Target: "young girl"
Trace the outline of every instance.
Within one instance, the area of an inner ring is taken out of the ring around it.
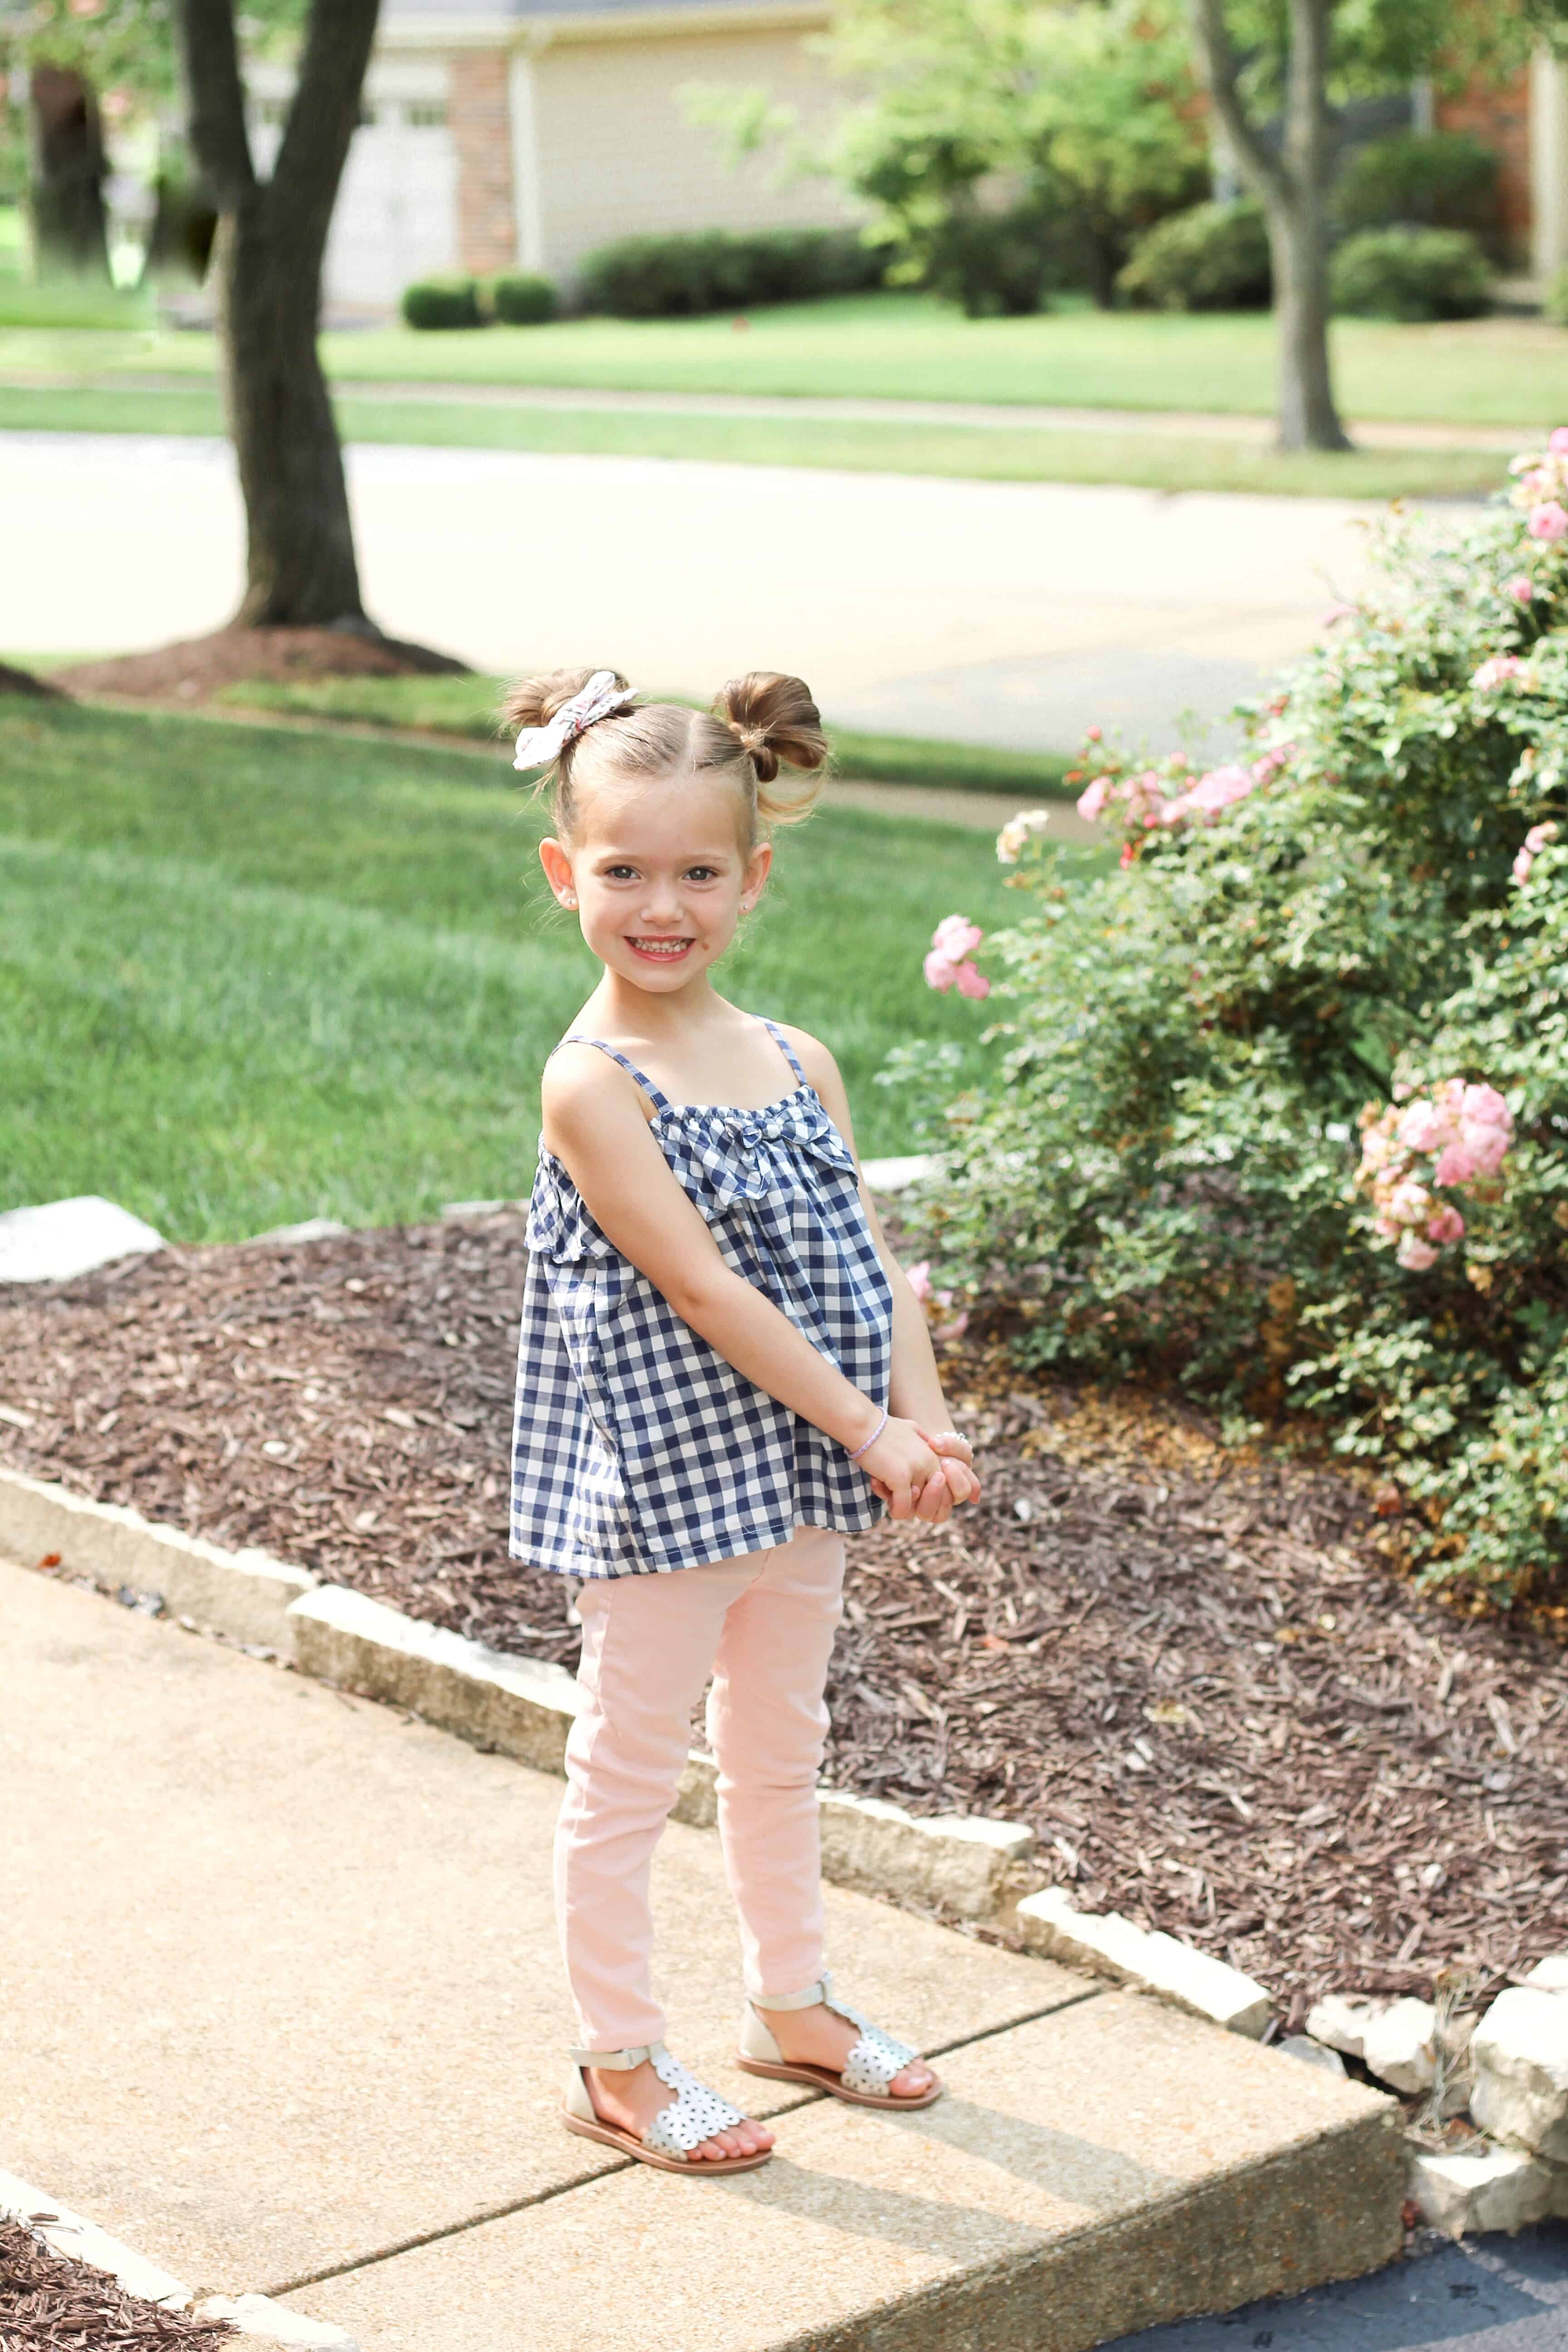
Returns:
[[[555,1869],[560,1930],[579,2030],[564,2116],[567,2127],[650,2164],[713,2176],[765,2163],[773,2135],[692,2079],[667,2053],[650,1981],[649,1865],[686,1761],[692,1709],[711,1673],[707,1718],[725,1865],[741,1916],[747,1996],[738,2063],[752,2074],[810,2084],[860,2105],[923,2107],[942,2088],[916,2054],[835,2000],[823,1965],[816,1780],[827,1724],[822,1692],[840,1605],[846,1533],[868,1528],[882,1513],[938,1522],[978,1491],[967,1443],[950,1429],[924,1319],[859,1182],[845,1094],[832,1056],[810,1035],[742,1013],[714,991],[710,972],[764,887],[772,855],[762,827],[805,814],[815,787],[790,802],[771,793],[781,764],[815,771],[826,754],[818,710],[799,679],[757,673],[725,687],[710,713],[637,701],[619,675],[601,670],[525,681],[510,698],[519,770],[547,769],[554,830],[540,854],[554,898],[575,914],[604,976],[547,1066],[521,1342],[511,1505],[512,1555],[580,1579],[582,1708],[570,1738]]]

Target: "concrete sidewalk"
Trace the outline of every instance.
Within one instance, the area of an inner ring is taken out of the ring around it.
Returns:
[[[689,2183],[631,2166],[560,2130],[554,2113],[569,2032],[549,1915],[547,1853],[560,1785],[399,1716],[45,1577],[0,1564],[0,1743],[6,1798],[6,1900],[0,1914],[0,2166],[51,2191],[204,2293],[268,2292],[350,2330],[365,2352],[1070,2352],[1144,2325],[1367,2270],[1396,2249],[1402,2168],[1384,2100],[1232,2035],[837,1890],[827,1891],[833,1964],[852,1999],[942,2060],[951,2095],[929,2113],[891,2120],[807,2096],[768,2098],[730,2065],[739,1976],[736,1937],[712,1835],[672,1827],[655,1886],[672,2043],[713,2084],[784,2121],[774,2164],[732,2182]]]

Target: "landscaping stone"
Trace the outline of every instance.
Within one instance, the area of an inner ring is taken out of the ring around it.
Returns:
[[[261,2294],[248,2294],[234,2298],[213,2296],[203,2302],[192,2315],[199,2319],[228,2321],[244,2336],[279,2347],[319,2347],[319,2352],[360,2352],[356,2340],[334,2324],[312,2319]]]
[[[1009,1869],[1031,1853],[1035,1836],[1026,1827],[983,1817],[939,1816],[917,1818],[888,1801],[824,1790],[820,1801],[823,1875],[832,1883],[932,1906],[972,1918],[989,1917],[1004,1905]]]
[[[254,1243],[294,1244],[342,1236],[353,1229],[340,1222],[321,1216],[268,1230],[253,1237]]]
[[[1281,2038],[1275,2045],[1282,2053],[1324,2071],[1344,2075],[1347,2071],[1339,2052],[1325,2045],[1306,2034],[1289,2034]]]
[[[1363,2058],[1365,2032],[1379,2004],[1369,1999],[1331,1993],[1311,2007],[1306,2018],[1306,2033],[1313,2040],[1332,2050],[1358,2059]]]
[[[168,1614],[251,1646],[265,1647],[290,1659],[295,1653],[291,1605],[317,1582],[310,1573],[255,1548],[233,1552],[175,1528],[149,1522],[133,1510],[88,1500],[58,1486],[0,1468],[0,1551],[30,1564],[55,1558],[63,1571],[88,1579],[102,1589],[159,1595]]]
[[[1411,2095],[1430,2089],[1436,2078],[1437,2020],[1433,2004],[1408,1997],[1374,2009],[1363,2035],[1362,2057],[1371,2072],[1393,2089]]]
[[[1568,2000],[1537,1986],[1518,1986],[1504,1991],[1491,2005],[1477,2028],[1470,2048],[1475,2080],[1470,2104],[1475,2121],[1496,2138],[1517,2144],[1559,2163],[1568,2163]]]
[[[23,2221],[57,2252],[110,2274],[125,2292],[172,2310],[184,2311],[190,2303],[190,2289],[173,2275],[70,2210],[59,2200],[9,2172],[0,2171],[0,2218]]]
[[[1255,1980],[1163,1933],[1144,1931],[1115,1912],[1098,1915],[1079,1912],[1060,1888],[1048,1888],[1021,1900],[1016,1914],[1026,1946],[1060,1960],[1148,1990],[1177,2006],[1254,2040],[1264,2032],[1274,2007],[1268,1992]]]
[[[1524,1979],[1525,1987],[1558,1993],[1568,1994],[1568,1952],[1545,1957],[1530,1970]]]
[[[161,1234],[131,1213],[99,1195],[70,1198],[0,1213],[0,1282],[43,1282],[69,1280],[128,1255],[155,1252],[166,1246]]]
[[[1511,2233],[1553,2215],[1568,2215],[1568,2173],[1522,2151],[1482,2142],[1480,2147],[1453,2154],[1438,2154],[1418,2147],[1413,2150],[1409,2179],[1409,2196],[1428,2225],[1453,2237],[1500,2231]]]

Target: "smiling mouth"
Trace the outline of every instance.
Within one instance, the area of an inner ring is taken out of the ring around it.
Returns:
[[[628,935],[627,943],[634,952],[647,959],[668,963],[679,960],[696,944],[692,938],[664,939],[660,938],[641,938]]]

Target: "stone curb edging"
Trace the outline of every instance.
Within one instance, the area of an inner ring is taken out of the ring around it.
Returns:
[[[56,2252],[111,2275],[124,2292],[160,2307],[198,2318],[230,2321],[241,2335],[265,2346],[316,2348],[316,2352],[360,2352],[355,2340],[332,2324],[313,2320],[262,2295],[249,2294],[235,2298],[213,2296],[195,2304],[192,2290],[144,2257],[79,2215],[64,2204],[12,2174],[0,2169],[0,2218],[20,2221]]]

